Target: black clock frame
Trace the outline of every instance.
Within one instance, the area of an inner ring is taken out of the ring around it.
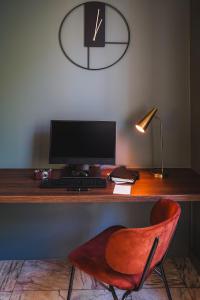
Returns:
[[[107,69],[108,68],[114,65],[120,61],[123,58],[127,51],[130,44],[130,29],[127,21],[123,14],[115,7],[109,4],[104,2],[98,1],[99,2],[104,3],[106,7],[107,6],[111,8],[117,12],[120,15],[124,22],[126,26],[128,33],[128,41],[126,42],[113,42],[105,41],[105,44],[125,44],[127,45],[124,51],[120,57],[113,63],[107,66],[100,68],[91,68],[89,67],[90,57],[90,47],[87,47],[87,67],[85,67],[79,64],[72,60],[66,52],[63,46],[62,41],[62,28],[65,21],[70,14],[75,10],[80,7],[85,5],[87,2],[82,3],[78,5],[73,8],[66,14],[61,23],[59,28],[59,32],[58,36],[59,40],[59,44],[62,51],[66,58],[72,63],[78,67],[82,68],[82,69],[94,71]]]

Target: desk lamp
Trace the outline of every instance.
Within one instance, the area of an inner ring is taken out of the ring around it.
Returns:
[[[154,108],[146,114],[139,122],[135,125],[136,129],[142,133],[145,133],[146,131],[146,130],[154,117],[155,116],[158,109],[156,108]],[[157,116],[155,117],[159,120],[160,126],[160,141],[161,159],[161,167],[160,172],[158,172],[154,173],[154,177],[159,178],[164,178],[166,174],[164,172],[163,154],[163,125],[161,119]]]

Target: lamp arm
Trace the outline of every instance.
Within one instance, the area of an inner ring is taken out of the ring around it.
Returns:
[[[161,159],[161,174],[164,175],[164,166],[163,151],[163,123],[160,117],[159,116],[155,116],[155,118],[159,120],[160,126],[160,143]]]

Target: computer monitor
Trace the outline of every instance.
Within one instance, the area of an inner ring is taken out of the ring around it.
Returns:
[[[112,121],[72,121],[56,120],[52,120],[50,128],[50,143],[49,162],[59,164],[71,164],[75,165],[88,164],[90,165],[95,164],[115,164],[115,157],[116,135],[116,122]]]

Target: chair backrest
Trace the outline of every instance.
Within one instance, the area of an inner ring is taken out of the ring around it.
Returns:
[[[149,254],[153,245],[155,238],[159,238],[159,243],[152,261],[150,269],[154,268],[163,258],[168,248],[176,227],[181,211],[179,204],[171,200],[163,199],[165,200],[160,200],[153,206],[150,218],[151,226],[143,228],[129,228],[121,229],[111,235],[106,246],[105,258],[109,266],[116,271],[126,274],[141,274],[143,271]]]

